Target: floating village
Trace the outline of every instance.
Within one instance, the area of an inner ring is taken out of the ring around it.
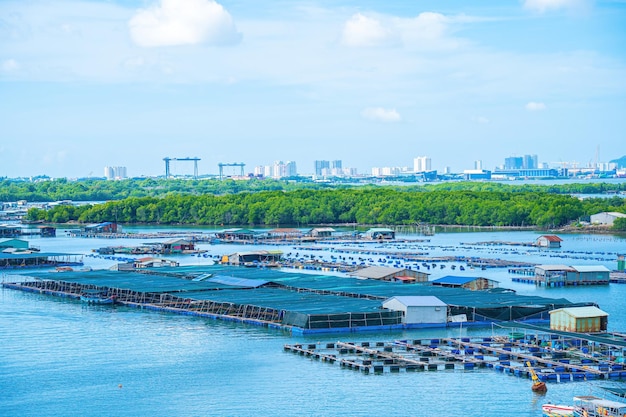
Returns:
[[[368,374],[490,368],[498,372],[529,378],[544,383],[598,379],[626,381],[626,333],[607,332],[608,316],[596,302],[571,302],[566,299],[516,294],[480,272],[497,268],[513,275],[512,281],[547,287],[618,285],[626,283],[623,254],[601,254],[617,260],[616,270],[586,262],[599,254],[591,252],[572,252],[558,258],[572,260],[571,264],[538,264],[495,257],[463,256],[465,247],[490,247],[510,254],[522,247],[549,255],[560,248],[563,239],[555,235],[542,235],[532,242],[473,242],[439,249],[453,253],[448,256],[431,256],[425,247],[433,233],[425,228],[412,238],[397,238],[395,229],[376,227],[361,233],[337,231],[330,227],[257,231],[246,229],[227,229],[213,232],[123,233],[120,226],[109,222],[65,232],[69,239],[138,239],[148,243],[94,247],[91,252],[74,254],[43,252],[19,237],[15,227],[0,230],[0,265],[3,270],[2,287],[70,299],[91,304],[106,304],[262,326],[296,336],[335,334],[344,339],[358,336],[362,341],[295,343],[284,345],[285,352]],[[373,332],[414,329],[471,327],[491,329],[492,334],[480,336],[381,341],[366,339]],[[104,270],[85,267],[85,257],[116,261],[114,266]],[[56,231],[38,227],[42,237],[55,236]],[[183,264],[182,257],[195,257],[197,264]],[[244,251],[228,251],[231,244],[251,249]],[[440,276],[445,268],[450,274],[431,280],[434,271]],[[199,247],[220,247],[220,254]]]

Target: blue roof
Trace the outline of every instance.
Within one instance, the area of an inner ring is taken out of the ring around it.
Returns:
[[[436,280],[432,281],[432,283],[443,284],[459,285],[463,285],[478,279],[478,277],[472,277],[452,276],[445,276]]]
[[[257,288],[262,286],[270,282],[266,280],[253,279],[249,279],[230,276],[218,275],[210,279],[205,281],[216,283],[232,286],[251,288]]]

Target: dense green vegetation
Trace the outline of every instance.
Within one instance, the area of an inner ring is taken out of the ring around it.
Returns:
[[[616,231],[626,231],[626,218],[618,218],[616,219],[615,219],[613,224],[612,229]]]
[[[0,181],[0,201],[12,201],[25,200],[31,202],[43,202],[64,200],[83,201],[100,201],[119,200],[131,197],[153,197],[171,195],[220,195],[244,192],[275,191],[292,191],[306,189],[327,189],[350,188],[350,185],[341,185],[300,181],[290,181],[266,179],[262,180],[254,179],[243,181],[208,179],[162,179],[147,178],[118,181],[108,181],[100,179],[90,179],[75,181],[63,179],[33,182],[5,179]],[[419,184],[394,187],[399,190],[410,191],[495,191],[516,193],[533,192],[542,192],[560,194],[597,194],[626,191],[626,183],[617,184],[599,183],[578,183],[555,185],[504,184],[493,182],[445,182],[434,184]]]
[[[296,183],[267,179],[262,180],[256,179],[245,181],[223,180],[161,179],[148,178],[144,179],[131,179],[119,181],[108,181],[100,179],[91,179],[76,181],[69,181],[65,179],[34,182],[9,180],[5,179],[0,182],[0,201],[12,201],[25,200],[29,202],[43,202],[67,200],[80,201],[98,201],[119,200],[130,197],[163,196],[173,194],[186,194],[193,195],[214,194],[218,195],[245,192],[251,192],[275,190],[292,190],[306,188],[324,188],[326,185],[311,183]]]
[[[525,226],[556,227],[571,223],[591,214],[603,211],[626,211],[625,200],[619,197],[580,200],[571,196],[537,191],[510,190],[506,191],[441,190],[437,189],[430,191],[425,187],[414,188],[363,187],[337,190],[263,191],[221,195],[167,195],[163,197],[132,197],[103,204],[78,207],[63,204],[50,210],[30,209],[27,219],[58,223],[73,220],[86,223],[91,222],[114,221],[122,223],[219,225],[300,225],[330,223],[388,224],[410,224],[421,223],[455,225],[498,226]]]

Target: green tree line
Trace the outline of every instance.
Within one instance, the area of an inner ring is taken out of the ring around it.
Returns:
[[[89,179],[70,181],[66,179],[46,180],[33,182],[8,179],[0,179],[0,201],[6,202],[24,200],[31,202],[45,202],[65,200],[82,201],[103,201],[118,200],[134,197],[157,197],[171,195],[194,195],[199,196],[208,194],[219,195],[247,192],[276,191],[292,191],[306,189],[339,189],[352,188],[356,185],[342,184],[316,183],[309,180],[300,179],[296,181],[267,179],[252,179],[244,181],[209,179],[183,179],[141,178],[116,181],[108,181],[101,179]],[[529,192],[543,192],[557,194],[594,194],[617,193],[626,190],[626,183],[617,184],[601,183],[579,183],[552,185],[525,184],[521,185],[490,182],[443,182],[445,183],[398,186],[394,189],[405,191],[496,191],[522,193]]]
[[[78,206],[60,205],[49,210],[31,209],[28,213],[27,220],[60,223],[71,221],[86,223],[109,221],[124,223],[199,225],[302,225],[332,223],[383,224],[410,224],[421,223],[451,225],[559,227],[601,211],[615,211],[626,212],[625,200],[619,197],[587,199],[583,200],[567,195],[531,191],[517,191],[430,190],[423,188],[362,187],[345,189],[245,192],[221,195],[197,195],[169,194],[162,197],[131,197],[102,204]]]

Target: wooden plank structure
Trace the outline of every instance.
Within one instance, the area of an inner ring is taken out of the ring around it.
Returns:
[[[346,342],[285,345],[283,350],[332,363],[337,363],[342,367],[367,373],[456,370],[468,370],[487,367],[500,372],[521,377],[532,378],[528,362],[542,382],[580,381],[594,379],[626,379],[626,370],[623,361],[626,350],[625,334],[618,333],[607,334],[606,342],[598,342],[594,336],[582,335],[567,338],[546,330],[543,336],[554,342],[551,346],[544,341],[540,343],[536,336],[527,336],[522,339],[506,336],[404,340],[381,342]],[[592,345],[595,351],[590,354],[588,348]]]

